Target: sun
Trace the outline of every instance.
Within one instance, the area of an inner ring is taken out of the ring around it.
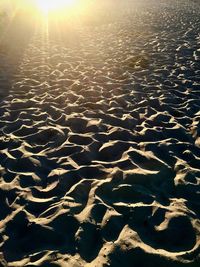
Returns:
[[[36,0],[36,3],[39,9],[44,13],[49,13],[50,11],[53,12],[51,11],[56,11],[60,10],[64,8],[73,6],[75,4],[76,0]]]

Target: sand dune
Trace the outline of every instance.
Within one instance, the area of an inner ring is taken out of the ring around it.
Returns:
[[[0,216],[0,266],[20,267],[25,266],[77,267],[81,266],[172,267],[200,267],[200,196],[200,133],[199,129],[200,109],[200,35],[200,6],[192,1],[143,1],[106,2],[88,15],[60,26],[58,33],[53,21],[48,35],[44,26],[38,23],[36,28],[24,25],[20,36],[15,36],[14,43],[3,40],[0,46],[0,94],[1,98],[0,113],[0,171],[1,175],[0,190],[1,209]],[[7,40],[15,35],[12,31]]]

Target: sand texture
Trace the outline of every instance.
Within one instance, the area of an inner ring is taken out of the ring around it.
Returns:
[[[145,0],[135,1],[117,1],[96,7],[89,15],[67,21],[64,25],[56,25],[51,21],[48,30],[46,21],[26,24],[23,18],[16,18],[15,23],[8,31],[0,45],[0,266],[19,267],[27,266],[58,267],[200,267],[200,6],[198,1]]]

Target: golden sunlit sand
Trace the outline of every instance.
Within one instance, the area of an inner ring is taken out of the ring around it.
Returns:
[[[150,0],[64,1],[54,0],[0,0],[0,267],[177,267],[200,267],[200,261],[200,92],[200,7],[198,1]]]

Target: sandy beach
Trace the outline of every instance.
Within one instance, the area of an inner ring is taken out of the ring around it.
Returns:
[[[86,13],[54,19],[37,19],[24,12],[14,17],[0,38],[0,266],[5,267],[161,267],[200,267],[200,2],[185,0],[139,0],[109,0],[94,3]]]

